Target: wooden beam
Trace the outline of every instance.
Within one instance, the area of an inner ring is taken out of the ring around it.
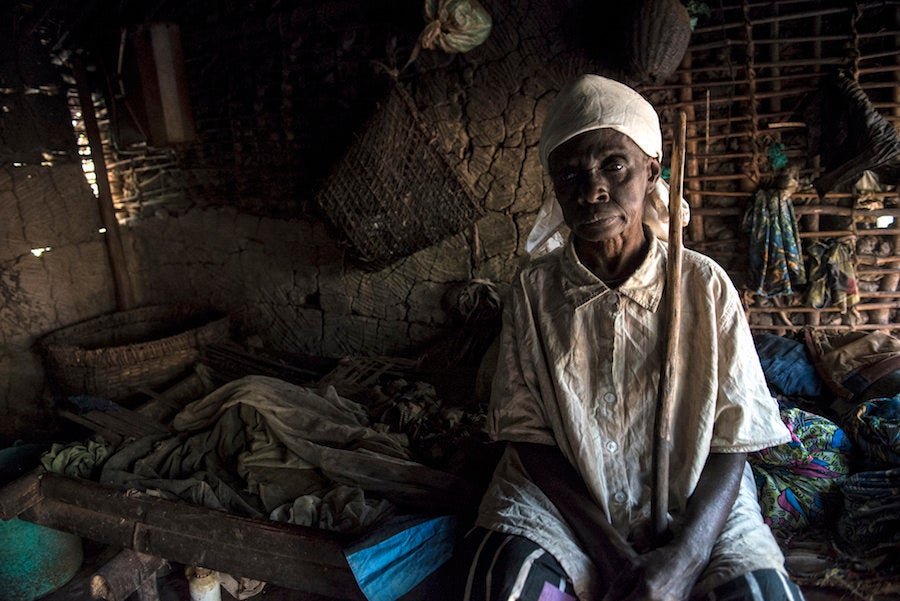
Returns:
[[[0,488],[0,519],[6,521],[18,517],[19,514],[43,500],[38,477],[44,471],[41,467],[29,473],[22,476]]]
[[[91,158],[94,164],[98,194],[98,201],[102,223],[106,230],[104,237],[113,279],[117,309],[121,311],[133,308],[135,304],[135,296],[129,274],[117,218],[116,218],[103,150],[103,145],[86,69],[80,57],[75,56],[70,60],[76,84],[86,134],[91,150]]]
[[[14,482],[20,490],[32,490],[37,482],[39,501],[19,514],[20,519],[60,530],[74,533],[82,537],[189,565],[199,565],[239,577],[248,577],[328,598],[352,601],[364,600],[343,553],[344,546],[353,539],[341,534],[269,520],[244,517],[187,503],[171,501],[90,481],[49,473],[27,475],[22,483]]]

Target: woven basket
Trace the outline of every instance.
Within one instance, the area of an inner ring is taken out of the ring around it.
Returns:
[[[326,180],[317,196],[318,204],[352,250],[354,256],[365,269],[378,269],[459,232],[484,214],[468,183],[457,176],[443,152],[435,143],[436,136],[425,125],[413,101],[400,85],[394,88],[385,102],[364,127],[351,147]]]
[[[680,0],[642,0],[633,6],[634,16],[628,31],[629,38],[625,49],[631,73],[644,83],[656,83],[664,81],[675,72],[684,56],[691,38],[690,15]]]
[[[142,389],[151,388],[170,382],[186,372],[198,358],[202,346],[227,339],[229,334],[229,318],[218,313],[193,311],[185,308],[161,306],[149,306],[141,308],[102,315],[55,331],[41,339],[40,344],[44,352],[48,374],[52,385],[59,394],[89,394],[113,400],[123,399]]]

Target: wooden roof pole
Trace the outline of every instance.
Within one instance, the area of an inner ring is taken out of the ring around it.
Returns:
[[[129,276],[118,222],[116,218],[103,151],[103,146],[85,66],[80,58],[76,56],[70,60],[76,84],[81,110],[95,171],[100,214],[105,233],[104,239],[112,273],[117,310],[122,311],[135,307],[134,295]]]

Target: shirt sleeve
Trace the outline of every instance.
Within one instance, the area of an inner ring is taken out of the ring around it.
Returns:
[[[718,376],[719,385],[711,452],[750,452],[787,442],[791,439],[789,431],[781,419],[777,402],[769,391],[749,327],[741,307],[737,292],[729,283],[725,283],[722,292],[723,300],[719,323],[717,346]]]
[[[510,300],[504,308],[497,369],[493,380],[487,427],[490,437],[494,440],[543,444],[555,444],[555,439],[547,418],[536,373],[542,366],[536,365],[535,356],[540,346],[527,296],[521,287],[517,285],[513,290]]]

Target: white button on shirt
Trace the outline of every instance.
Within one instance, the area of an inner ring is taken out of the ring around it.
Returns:
[[[607,450],[611,453],[615,453],[618,449],[618,444],[614,441],[607,441],[606,446]]]
[[[603,400],[607,403],[611,404],[615,402],[617,398],[614,392],[608,392],[603,395]]]
[[[619,503],[623,503],[627,500],[627,496],[625,492],[621,491],[619,491],[614,494],[613,498],[615,502]]]

